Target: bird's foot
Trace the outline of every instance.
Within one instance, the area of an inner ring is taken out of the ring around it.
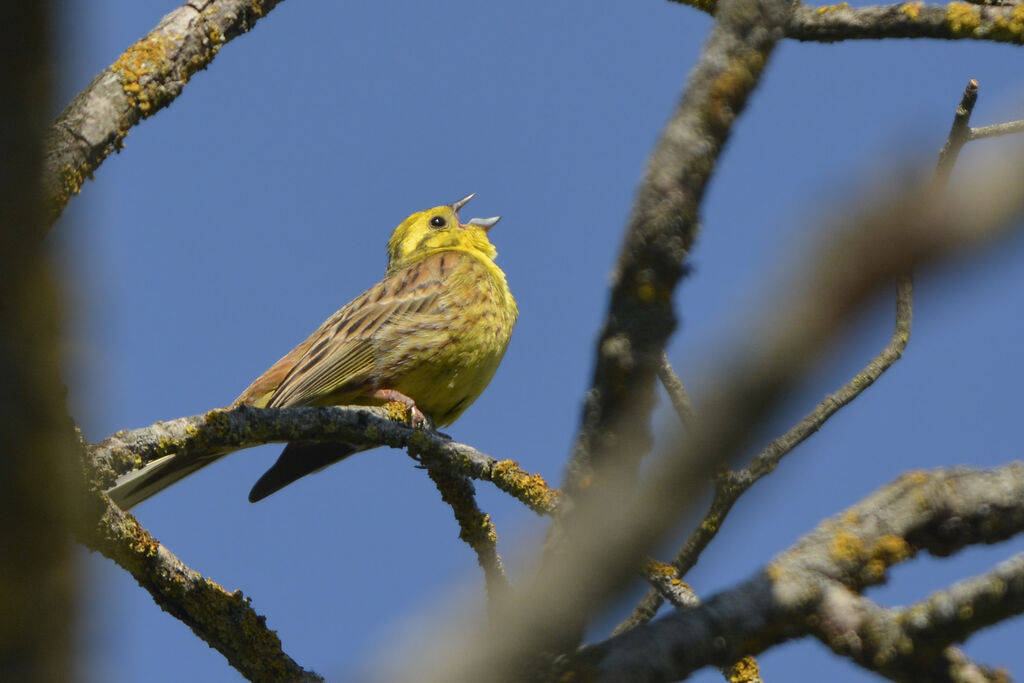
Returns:
[[[392,403],[402,404],[407,415],[405,416],[410,426],[416,429],[428,428],[432,426],[429,420],[424,414],[416,405],[413,399],[395,390],[387,389],[377,389],[370,393],[372,397]]]

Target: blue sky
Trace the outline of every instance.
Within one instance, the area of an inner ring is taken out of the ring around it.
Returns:
[[[464,216],[504,216],[491,234],[522,313],[505,360],[487,391],[447,433],[498,458],[512,458],[558,485],[579,419],[581,397],[590,380],[595,335],[605,312],[608,275],[645,160],[699,53],[711,20],[689,7],[655,0],[641,3],[282,3],[248,34],[230,43],[169,108],[139,125],[70,205],[51,237],[61,254],[71,317],[66,339],[71,410],[90,439],[227,404],[254,378],[338,308],[382,276],[389,231],[410,213],[478,192]],[[820,219],[913,158],[931,163],[946,134],[963,87],[972,76],[982,84],[975,126],[1024,117],[1023,52],[1011,46],[907,40],[826,45],[782,43],[720,162],[703,207],[703,229],[676,303],[682,321],[668,351],[683,379],[698,387],[717,347],[758,342],[735,337],[747,319],[773,307],[780,283],[825,224]],[[139,521],[192,568],[249,596],[297,662],[334,680],[349,680],[410,627],[409,617],[455,595],[482,595],[481,571],[430,480],[401,452],[381,449],[360,455],[253,505],[245,495],[280,449],[269,446],[234,454],[137,508]],[[1023,240],[1015,239],[987,258],[919,279],[914,330],[905,359],[744,497],[688,579],[703,597],[745,578],[807,531],[908,469],[962,463],[992,466],[1018,457]],[[240,681],[224,659],[164,612],[119,567],[83,550],[85,608],[81,654],[86,679],[100,681]],[[61,29],[64,65],[58,109],[173,7],[99,0],[86,8],[69,2]],[[892,305],[874,308],[780,411],[766,440],[780,432],[859,369],[889,339]],[[1021,540],[940,560],[921,556],[893,570],[890,585],[868,592],[885,604],[904,604],[1024,549]],[[778,647],[758,658],[767,680],[870,680],[874,678],[807,639]],[[523,577],[545,528],[544,521],[481,482],[479,504],[495,518],[505,560]],[[982,662],[1024,672],[1018,620],[972,637],[965,649]],[[1006,145],[1001,141],[969,145],[963,161]],[[629,609],[625,602],[592,632],[599,638]],[[662,400],[655,422],[664,434],[673,415]],[[693,680],[722,680],[710,670]]]

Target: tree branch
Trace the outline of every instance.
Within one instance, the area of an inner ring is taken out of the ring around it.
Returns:
[[[728,0],[721,5],[713,30],[680,100],[653,151],[631,215],[612,280],[608,314],[598,340],[592,383],[584,402],[581,427],[565,477],[565,496],[577,499],[555,518],[541,573],[561,564],[562,545],[574,525],[587,523],[577,518],[575,507],[600,494],[612,479],[618,484],[634,480],[637,465],[651,444],[648,422],[654,399],[653,386],[666,341],[676,325],[671,296],[684,272],[683,262],[695,239],[703,192],[735,121],[755,87],[793,7],[790,0]],[[584,622],[551,624],[563,639],[577,640]],[[559,639],[543,639],[539,632],[530,637],[537,646],[544,640],[550,645]],[[568,612],[583,620],[584,612]]]
[[[692,431],[696,426],[696,420],[691,401],[686,391],[683,383],[672,367],[667,356],[663,351],[658,371],[658,376],[669,397],[674,409],[683,425]]]
[[[1019,3],[1003,3],[980,0],[971,4],[964,2],[951,2],[944,6],[928,5],[918,0],[884,6],[852,7],[846,2],[822,6],[798,4],[785,28],[785,37],[806,42],[836,42],[847,40],[902,38],[925,38],[955,40],[965,39],[1018,44],[1024,43],[1024,11]],[[712,15],[717,11],[718,0],[673,0]]]
[[[1004,123],[981,127],[973,128],[969,131],[968,141],[1011,134],[1024,133],[1024,120]]]
[[[91,527],[83,524],[78,532],[79,538],[90,549],[100,552],[130,573],[162,609],[184,623],[202,640],[226,657],[231,665],[250,681],[324,681],[319,675],[305,670],[284,653],[277,634],[266,626],[265,618],[254,611],[241,591],[230,592],[189,568],[141,527],[133,516],[120,510],[104,496],[94,494],[91,504]]]
[[[643,569],[644,578],[673,606],[678,609],[690,609],[700,605],[701,600],[688,584],[683,581],[681,576],[673,566],[651,560],[646,563]],[[756,660],[750,656],[746,656],[728,667],[722,669],[725,679],[731,683],[763,683]]]
[[[484,572],[486,591],[491,612],[495,613],[503,600],[507,600],[511,595],[512,586],[505,572],[503,563],[497,549],[497,535],[489,516],[480,510],[475,500],[475,491],[472,482],[465,476],[452,473],[448,468],[435,466],[428,469],[428,473],[441,493],[443,500],[451,506],[460,528],[460,539],[469,545],[477,555],[478,562]]]
[[[125,51],[116,62],[102,72],[77,96],[57,118],[46,137],[43,182],[51,224],[60,215],[71,196],[77,193],[111,152],[120,150],[130,129],[169,104],[179,95],[191,77],[210,63],[224,44],[251,29],[255,23],[282,0],[192,0],[165,16],[152,31]]]
[[[1024,43],[1024,13],[1019,6],[982,6],[960,2],[951,2],[944,6],[931,6],[917,0],[895,5],[852,8],[845,3],[829,6],[817,7],[802,5],[796,10],[786,32],[787,37],[802,41],[827,42],[856,39],[904,38],[965,39],[1018,44]]]
[[[214,452],[228,452],[267,443],[291,441],[333,441],[366,446],[387,446],[406,449],[430,468],[442,464],[454,473],[492,482],[496,487],[521,501],[539,514],[548,514],[558,505],[559,493],[549,488],[541,475],[525,473],[513,460],[499,461],[467,445],[454,442],[435,432],[416,430],[389,418],[385,408],[340,406],[328,407],[257,408],[242,405],[228,409],[216,409],[201,415],[180,418],[139,429],[117,432],[102,442],[89,447],[89,468],[93,489],[108,489],[119,476],[138,469],[158,458],[172,454],[200,456]]]
[[[888,344],[865,368],[834,393],[828,396],[811,412],[784,434],[772,442],[745,467],[739,470],[729,470],[716,475],[713,499],[707,511],[670,564],[683,576],[695,565],[700,555],[721,529],[727,516],[739,498],[759,480],[774,471],[783,457],[820,429],[829,418],[856,398],[873,383],[902,356],[908,342],[912,324],[912,283],[910,277],[903,277],[898,283],[897,292],[895,329]],[[652,589],[642,598],[628,618],[617,626],[612,635],[624,632],[652,619],[664,601],[658,590]]]
[[[708,665],[722,665],[791,638],[812,635],[864,667],[898,680],[950,680],[945,648],[985,626],[1024,611],[1024,555],[1019,555],[984,575],[957,584],[909,608],[888,610],[857,594],[865,587],[883,582],[887,568],[923,550],[943,557],[969,544],[998,542],[1024,530],[1024,465],[1018,462],[991,470],[963,468],[909,473],[840,515],[823,523],[746,583],[719,594],[698,607],[677,612],[581,651],[571,669],[589,680],[671,681]]]

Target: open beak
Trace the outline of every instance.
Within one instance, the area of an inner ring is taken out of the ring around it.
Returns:
[[[495,225],[501,219],[501,215],[488,218],[474,218],[469,220],[466,224],[481,227],[486,231]],[[476,193],[472,193],[458,200],[450,205],[454,212],[458,215],[458,211],[474,197]]]
[[[481,227],[486,231],[498,223],[502,216],[495,216],[488,218],[476,218],[470,219],[467,223],[467,225],[472,225]]]
[[[458,213],[461,208],[466,204],[474,197],[476,193],[472,193],[454,202],[450,206],[454,212]]]

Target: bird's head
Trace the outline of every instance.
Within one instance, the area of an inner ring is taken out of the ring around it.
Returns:
[[[439,251],[454,250],[468,251],[493,262],[498,252],[488,238],[487,231],[497,223],[501,216],[486,218],[474,218],[462,224],[458,212],[475,194],[471,194],[451,204],[439,206],[413,214],[395,228],[388,245],[388,273],[396,271]]]

